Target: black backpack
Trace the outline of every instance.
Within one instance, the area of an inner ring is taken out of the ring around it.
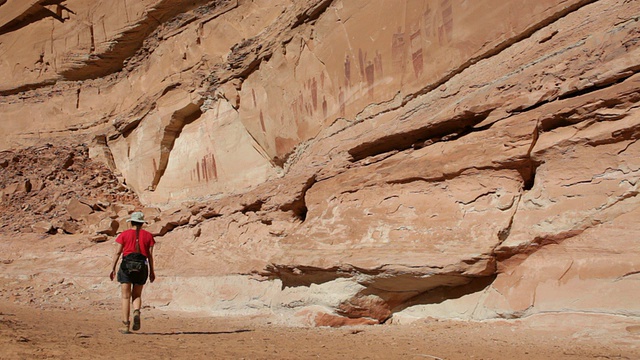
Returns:
[[[123,257],[122,268],[127,274],[131,274],[141,272],[146,266],[146,262],[147,258],[142,254],[140,253],[139,240],[139,232],[140,231],[136,230],[136,252],[127,255]]]

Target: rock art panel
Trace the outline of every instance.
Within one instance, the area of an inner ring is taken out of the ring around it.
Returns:
[[[130,183],[139,193],[143,201],[170,207],[170,203],[187,199],[195,195],[202,196],[213,196],[232,192],[264,182],[271,176],[275,175],[268,157],[264,153],[253,141],[239,121],[237,112],[225,101],[219,101],[203,114],[198,103],[193,103],[192,94],[178,90],[173,90],[164,95],[157,103],[156,109],[148,115],[146,120],[126,137],[122,137],[113,141],[111,145],[116,163]]]
[[[254,140],[250,136],[238,118],[238,113],[225,101],[219,101],[216,105],[194,122],[185,126],[175,141],[164,175],[153,192],[143,192],[142,198],[153,203],[182,201],[195,195],[202,197],[213,197],[243,190],[264,182],[277,175],[269,158]]]
[[[460,3],[456,1],[392,3],[350,2],[339,2],[328,8],[313,29],[296,36],[245,81],[241,97],[250,100],[243,103],[240,110],[243,121],[254,136],[272,156],[281,159],[294,149],[295,144],[314,138],[320,130],[330,125],[339,117],[353,121],[367,115],[370,108],[399,106],[404,98],[434,87],[491,48],[509,40],[509,36],[526,29],[562,8],[554,8],[555,2],[523,4],[532,15],[526,24],[505,15],[514,12],[513,3]],[[276,138],[290,139],[290,146],[280,147],[284,153],[276,151]],[[454,28],[456,21],[477,29],[474,33]],[[479,17],[471,15],[479,13],[485,16]]]

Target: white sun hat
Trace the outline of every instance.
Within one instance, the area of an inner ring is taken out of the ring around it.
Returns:
[[[144,219],[144,214],[141,212],[133,212],[130,217],[130,218],[125,221],[129,222],[142,223],[147,223]]]

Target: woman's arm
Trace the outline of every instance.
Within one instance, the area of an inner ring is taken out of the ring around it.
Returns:
[[[122,254],[123,248],[123,244],[117,243],[117,249],[115,253],[114,254],[112,262],[112,269],[110,274],[110,278],[112,282],[113,281],[115,277],[116,267],[117,264],[121,254]]]
[[[149,255],[148,259],[149,265],[149,279],[151,283],[153,283],[155,279],[154,264],[153,251],[153,247],[152,245],[149,249]]]

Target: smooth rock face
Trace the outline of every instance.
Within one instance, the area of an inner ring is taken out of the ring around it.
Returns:
[[[105,209],[72,199],[56,226],[55,204],[21,209],[47,215],[30,231],[115,235],[130,212],[148,206],[149,228],[161,241],[157,252],[167,258],[163,270],[168,277],[197,276],[188,292],[169,291],[151,301],[174,309],[207,310],[216,314],[274,310],[301,324],[330,326],[403,321],[425,316],[483,319],[569,311],[640,316],[637,305],[638,225],[632,219],[638,208],[640,93],[639,2],[630,1],[415,1],[373,2],[362,0],[183,1],[179,0],[120,2],[69,0],[53,6],[44,1],[8,1],[0,7],[0,76],[0,148],[13,151],[42,143],[87,144],[90,156],[115,174],[79,178],[99,188],[117,185],[135,191],[139,200],[116,195]],[[3,204],[46,193],[53,183],[23,176],[17,164],[32,158],[8,156],[0,157],[0,168],[8,174],[1,188]],[[60,159],[52,178],[59,185],[87,159],[77,155]]]

